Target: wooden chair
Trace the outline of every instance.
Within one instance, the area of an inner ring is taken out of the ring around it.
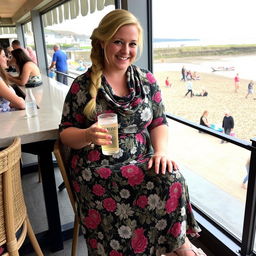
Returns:
[[[74,211],[74,227],[73,236],[72,247],[72,251],[71,256],[76,256],[77,254],[77,247],[79,232],[79,227],[80,227],[79,223],[79,219],[77,211],[77,206],[73,191],[71,187],[68,171],[68,164],[70,153],[70,148],[66,146],[58,139],[55,143],[54,148],[54,154],[56,159],[66,188],[72,207]]]
[[[20,171],[21,149],[21,143],[20,138],[15,138],[13,143],[8,147],[0,151],[0,245],[5,248],[3,255],[15,256],[19,256],[19,250],[25,239],[27,234],[35,251],[38,256],[43,256],[43,255],[30,223],[28,216],[23,194],[21,180]]]

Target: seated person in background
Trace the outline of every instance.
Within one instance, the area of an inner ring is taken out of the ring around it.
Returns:
[[[195,80],[200,80],[200,76],[195,70],[192,75],[192,79]]]
[[[19,72],[19,76],[18,77],[14,77],[10,75],[8,75],[8,79],[12,82],[16,84],[21,86],[30,85],[41,84],[42,82],[40,71],[37,65],[25,54],[23,50],[19,48],[19,49],[14,50],[11,52],[12,58],[10,64],[15,66],[18,72]]]
[[[203,88],[202,88],[201,92],[197,93],[195,93],[195,96],[205,96],[203,97],[208,96],[208,92]]]
[[[7,75],[5,71],[7,67],[7,58],[3,49],[3,48],[0,47],[0,112],[5,112],[14,110],[19,109],[25,109],[25,103],[24,99],[16,95],[15,91],[14,90],[11,86],[8,86],[8,82]]]
[[[11,66],[9,62],[10,62],[11,58],[11,51],[13,51],[13,48],[10,46],[5,49],[5,53],[7,57],[7,65],[9,67],[5,70],[8,72],[16,72],[16,70],[14,66]]]
[[[210,125],[207,118],[209,113],[207,110],[205,110],[202,115],[200,119],[200,125],[208,127],[210,127]],[[199,131],[200,133],[202,132],[200,131]]]

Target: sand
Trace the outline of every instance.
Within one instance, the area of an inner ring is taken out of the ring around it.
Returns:
[[[203,86],[208,92],[210,94],[206,97],[194,97],[190,98],[190,96],[184,97],[187,90],[186,87],[186,83],[180,80],[181,76],[179,71],[169,71],[167,72],[155,72],[154,74],[161,88],[163,97],[167,112],[184,118],[199,124],[200,117],[205,109],[209,111],[208,121],[212,124],[216,124],[221,126],[225,111],[229,110],[234,119],[235,123],[234,131],[236,136],[241,139],[249,141],[252,138],[256,138],[256,131],[255,127],[256,121],[256,116],[255,112],[256,108],[256,100],[253,99],[256,95],[250,95],[246,100],[245,96],[247,93],[248,80],[241,79],[239,93],[234,93],[234,83],[233,78],[229,78],[222,76],[216,75],[216,73],[200,73],[200,80],[193,81],[193,91],[201,91]],[[172,84],[172,87],[165,87],[165,80],[167,75]]]

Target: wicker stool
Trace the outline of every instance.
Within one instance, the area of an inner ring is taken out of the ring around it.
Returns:
[[[38,256],[43,256],[43,254],[33,231],[28,217],[22,189],[20,173],[21,145],[20,138],[15,138],[13,143],[7,148],[1,151],[0,152],[0,246],[5,246],[6,248],[4,255],[16,256],[20,255],[18,251],[25,239],[27,234],[35,251]],[[16,232],[21,229],[22,230],[18,238],[16,238]]]

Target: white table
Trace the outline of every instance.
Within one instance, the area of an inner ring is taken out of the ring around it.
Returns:
[[[52,160],[52,153],[54,142],[58,136],[58,127],[61,117],[63,103],[66,95],[69,89],[70,88],[46,76],[42,76],[43,84],[31,89],[36,99],[37,104],[39,107],[38,112],[38,116],[30,118],[26,118],[25,110],[2,113],[0,113],[0,148],[10,145],[15,137],[20,137],[22,145],[26,152],[33,153],[39,155],[39,164],[41,169],[42,179],[48,225],[49,228],[47,233],[50,245],[52,251],[57,251],[63,249],[63,242],[61,226],[59,212],[54,173],[54,168]],[[25,92],[25,87],[18,87],[24,92]],[[30,150],[26,151],[26,147]]]

